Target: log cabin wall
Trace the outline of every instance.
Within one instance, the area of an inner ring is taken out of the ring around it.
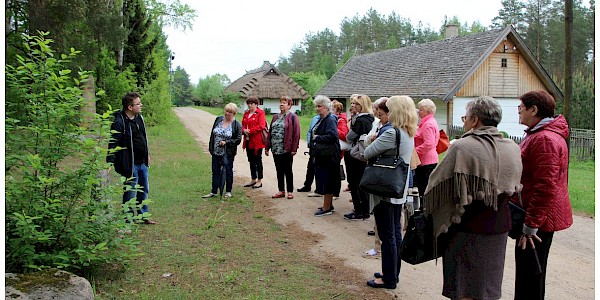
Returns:
[[[528,91],[541,89],[547,91],[547,90],[532,69],[511,42],[507,40],[499,45],[464,84],[455,95],[457,97],[476,97],[482,95],[488,95],[497,98],[516,98]]]

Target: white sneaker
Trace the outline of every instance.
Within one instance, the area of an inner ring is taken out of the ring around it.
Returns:
[[[212,193],[205,194],[207,195],[202,196],[202,198],[210,198],[216,196],[216,194],[215,194],[211,192]]]
[[[324,196],[315,192],[310,192],[312,193],[308,193],[307,196],[310,197],[319,197]]]
[[[231,198],[232,196],[233,195],[229,192],[227,192],[224,196],[224,198]]]

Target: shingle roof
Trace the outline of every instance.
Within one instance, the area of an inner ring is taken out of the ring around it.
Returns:
[[[550,85],[549,90],[557,92],[561,98],[563,96],[539,63],[533,59],[530,52],[511,25],[504,29],[491,31],[405,47],[352,57],[317,93],[334,98],[347,98],[352,94],[365,94],[373,98],[396,95],[408,95],[414,98],[435,98],[447,101],[456,93],[466,80],[500,43],[510,34],[512,39],[521,44],[522,53],[546,85]]]
[[[224,90],[235,93],[240,93],[242,97],[255,96],[261,99],[278,99],[282,96],[288,96],[294,99],[305,99],[309,98],[308,93],[291,78],[278,70],[274,65],[265,60],[261,68],[249,71],[244,75],[236,80]]]

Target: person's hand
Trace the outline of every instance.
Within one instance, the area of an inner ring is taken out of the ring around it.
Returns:
[[[543,241],[535,234],[532,235],[522,234],[520,238],[519,237],[518,246],[525,250],[528,244],[532,246],[530,247],[533,249],[535,249],[534,239],[538,241],[539,242]]]
[[[224,141],[220,141],[219,145],[222,147],[226,145],[226,142]]]
[[[295,156],[297,152],[291,152],[291,155],[294,156]]]
[[[265,151],[265,155],[268,156],[269,156],[269,150],[266,149]]]

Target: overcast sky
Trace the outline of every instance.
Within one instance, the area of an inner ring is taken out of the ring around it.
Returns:
[[[420,21],[426,26],[436,29],[441,27],[446,15],[449,19],[456,15],[462,23],[478,21],[485,26],[489,26],[501,7],[501,0],[380,0],[315,0],[293,1],[269,0],[247,1],[215,0],[180,0],[196,10],[198,16],[193,23],[193,28],[184,32],[167,28],[165,31],[168,37],[167,42],[175,57],[172,64],[174,70],[178,65],[186,70],[193,84],[197,84],[199,79],[219,73],[227,75],[232,82],[246,73],[246,71],[260,67],[265,60],[276,63],[281,56],[288,57],[292,47],[301,43],[309,32],[315,33],[328,28],[339,35],[339,26],[344,17],[364,16],[371,7],[381,15],[388,16],[393,10],[401,17],[410,20],[415,26]]]

